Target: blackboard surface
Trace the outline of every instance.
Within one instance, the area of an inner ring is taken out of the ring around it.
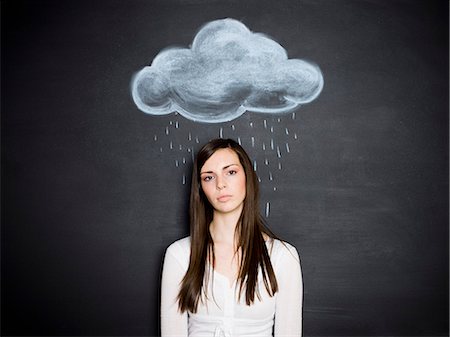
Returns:
[[[187,200],[192,152],[213,136],[239,138],[259,165],[262,197],[261,209],[273,231],[297,247],[301,255],[305,289],[304,310],[304,335],[309,336],[448,336],[448,1],[359,0],[200,1],[195,0],[141,1],[5,1],[1,2],[2,40],[2,190],[1,293],[2,335],[125,335],[158,335],[159,277],[165,247],[188,233]],[[220,124],[194,123],[178,115],[152,116],[139,112],[129,94],[132,74],[151,62],[160,51],[169,46],[188,47],[199,28],[209,21],[230,17],[242,22],[253,31],[265,33],[283,46],[290,57],[311,60],[320,66],[326,83],[320,96],[313,102],[283,116],[248,113],[233,121]],[[260,150],[263,142],[269,145],[272,138],[280,145],[280,156]]]

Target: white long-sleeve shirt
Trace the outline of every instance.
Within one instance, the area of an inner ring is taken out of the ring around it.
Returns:
[[[197,313],[186,312],[179,313],[177,297],[182,279],[188,269],[190,253],[190,238],[186,237],[173,243],[167,248],[164,260],[161,291],[161,336],[218,337],[267,337],[271,336],[280,337],[297,337],[302,335],[302,304],[303,288],[301,271],[298,253],[292,245],[276,240],[266,242],[278,285],[278,290],[273,297],[269,296],[262,280],[261,271],[259,277],[259,289],[261,296],[261,302],[255,295],[255,302],[249,306],[245,304],[245,292],[238,301],[238,287],[235,281],[230,288],[228,278],[213,270],[207,287],[208,299],[198,304]]]

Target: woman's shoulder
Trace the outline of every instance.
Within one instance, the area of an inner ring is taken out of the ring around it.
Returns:
[[[175,241],[168,246],[167,251],[173,253],[179,253],[186,252],[190,252],[190,236],[186,236],[188,237],[185,237]]]
[[[269,250],[272,260],[275,264],[279,263],[280,259],[283,260],[285,259],[292,260],[299,262],[299,255],[297,250],[295,246],[285,241],[278,239],[273,238],[268,240]]]
[[[288,242],[280,239],[274,238],[269,238],[266,242],[268,243],[269,247],[273,247],[272,249],[275,251],[297,251],[296,247]]]
[[[190,253],[190,237],[185,237],[174,242],[167,247],[165,255],[165,259],[167,260],[171,259],[172,261],[175,260],[184,268],[188,268],[187,267],[189,263]]]

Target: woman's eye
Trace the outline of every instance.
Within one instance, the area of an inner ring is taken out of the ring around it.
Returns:
[[[233,175],[237,173],[237,171],[235,170],[232,170],[228,171],[229,176],[230,175]]]
[[[204,176],[203,179],[203,181],[207,182],[213,179],[213,177],[211,176]]]

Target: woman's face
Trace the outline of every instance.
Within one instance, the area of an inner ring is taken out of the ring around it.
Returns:
[[[201,187],[208,200],[216,212],[221,213],[241,212],[246,193],[246,177],[245,172],[235,151],[229,148],[224,148],[216,151],[204,164],[200,170]]]

